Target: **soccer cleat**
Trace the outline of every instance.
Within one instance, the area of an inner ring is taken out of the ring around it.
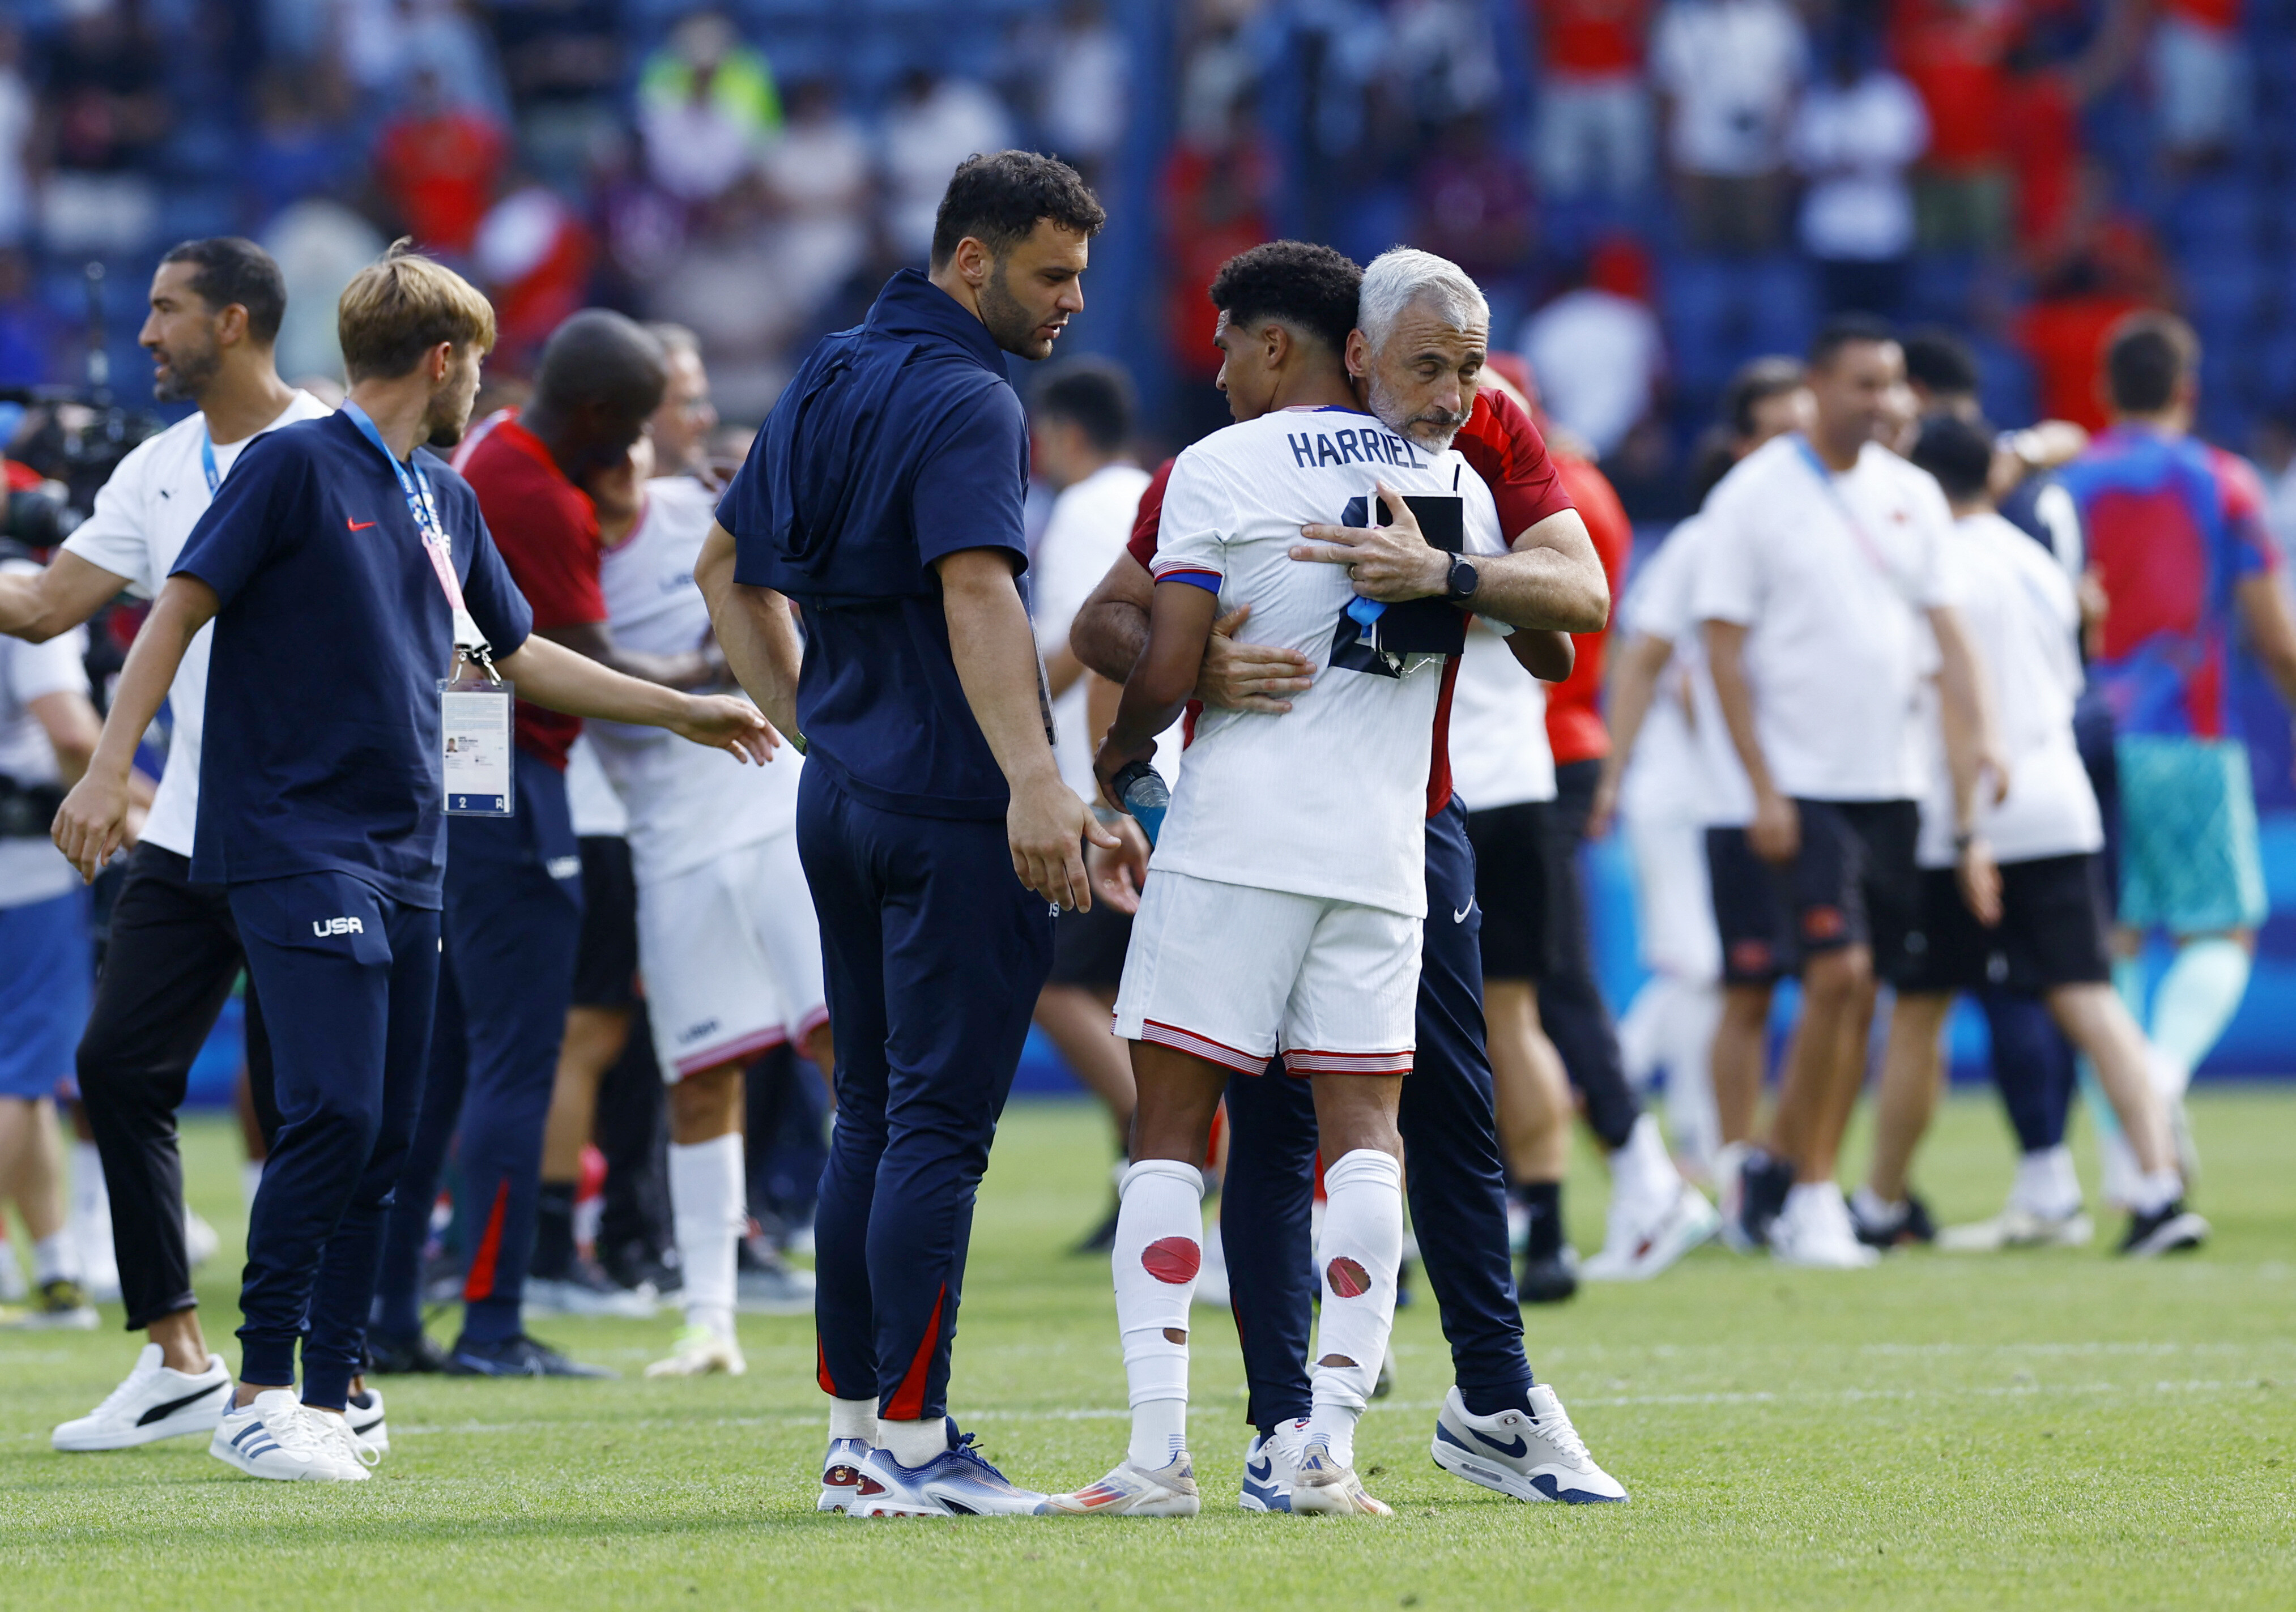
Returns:
[[[1697,1188],[1684,1181],[1673,1199],[1656,1218],[1639,1225],[1624,1225],[1613,1219],[1603,1248],[1583,1264],[1579,1274],[1591,1281],[1640,1281],[1656,1276],[1689,1252],[1711,1240],[1721,1228],[1721,1215]]]
[[[562,1276],[548,1279],[528,1278],[521,1297],[521,1312],[592,1318],[652,1319],[656,1313],[655,1298],[648,1292],[620,1287],[594,1261],[577,1256]]]
[[[370,1476],[358,1458],[345,1455],[338,1440],[317,1422],[323,1412],[308,1412],[298,1403],[291,1388],[271,1388],[259,1393],[250,1405],[228,1410],[217,1425],[209,1446],[209,1453],[252,1477],[276,1480],[359,1481]]]
[[[1319,1439],[1307,1444],[1300,1454],[1292,1481],[1292,1510],[1296,1514],[1392,1517],[1392,1508],[1367,1493],[1352,1466],[1337,1463],[1327,1444]]]
[[[1266,1438],[1255,1434],[1247,1449],[1239,1498],[1240,1508],[1250,1513],[1291,1513],[1293,1456],[1284,1446],[1282,1437]],[[1291,1425],[1295,1433],[1306,1426],[1304,1420]]]
[[[1881,1251],[1905,1246],[1934,1244],[1938,1232],[1925,1201],[1909,1191],[1904,1202],[1894,1214],[1876,1215],[1866,1213],[1857,1198],[1850,1200],[1849,1209],[1854,1232],[1859,1241]]]
[[[871,1452],[871,1446],[859,1438],[843,1437],[831,1440],[824,1460],[816,1510],[823,1512],[849,1512],[858,1493],[861,1464]]]
[[[355,1442],[360,1449],[373,1452],[377,1461],[389,1453],[390,1447],[382,1397],[379,1389],[370,1387],[348,1395],[343,1418]]]
[[[1535,1384],[1529,1392],[1529,1412],[1511,1409],[1484,1419],[1471,1415],[1456,1387],[1448,1393],[1439,1417],[1431,1452],[1437,1465],[1462,1478],[1528,1502],[1559,1502],[1576,1504],[1625,1502],[1629,1497],[1622,1486],[1595,1464],[1551,1387]]]
[[[13,1329],[33,1330],[94,1330],[100,1323],[99,1314],[78,1283],[62,1277],[43,1282],[31,1307],[11,1315],[4,1324]]]
[[[221,1356],[210,1354],[205,1371],[191,1375],[163,1366],[161,1346],[146,1343],[129,1375],[90,1414],[56,1426],[52,1435],[52,1446],[60,1452],[82,1452],[128,1448],[180,1436],[213,1431],[232,1399],[232,1377]]]
[[[1036,1508],[1037,1515],[1173,1517],[1195,1517],[1201,1509],[1200,1494],[1189,1455],[1184,1451],[1165,1466],[1151,1472],[1126,1460],[1102,1479],[1076,1492],[1046,1496]]]
[[[748,1239],[739,1245],[736,1281],[736,1309],[743,1313],[783,1315],[810,1315],[814,1309],[816,1283],[813,1272],[791,1264],[780,1251],[757,1239]]]
[[[1820,1191],[1803,1195],[1794,1200],[1769,1224],[1768,1243],[1773,1258],[1782,1264],[1808,1268],[1845,1270],[1868,1268],[1880,1261],[1879,1252],[1859,1241],[1841,1194],[1829,1185]]]
[[[578,1362],[522,1334],[498,1342],[479,1343],[463,1337],[447,1355],[443,1370],[449,1376],[472,1377],[614,1379],[619,1375],[611,1369]]]
[[[1940,1229],[1936,1245],[1941,1251],[1957,1253],[1989,1253],[2014,1248],[2081,1247],[2092,1241],[2095,1228],[2089,1216],[2077,1207],[2064,1216],[2044,1216],[2013,1202],[1991,1220]]]
[[[950,1446],[919,1468],[902,1467],[884,1448],[871,1449],[860,1464],[856,1495],[847,1513],[857,1518],[979,1515],[1035,1515],[1046,1496],[1014,1485],[977,1450],[973,1436],[958,1432],[952,1418],[947,1422]]]
[[[402,1375],[439,1373],[447,1370],[447,1352],[426,1333],[419,1332],[407,1338],[392,1338],[370,1331],[368,1338],[369,1373],[374,1375]]]
[[[695,1377],[719,1373],[738,1377],[746,1373],[746,1362],[736,1341],[700,1326],[687,1326],[679,1332],[669,1356],[649,1363],[644,1374],[648,1378]]]
[[[2121,1255],[2135,1258],[2147,1258],[2170,1253],[2199,1248],[2210,1234],[2211,1227],[2203,1217],[2186,1209],[2179,1198],[2150,1215],[2132,1215],[2118,1250]]]

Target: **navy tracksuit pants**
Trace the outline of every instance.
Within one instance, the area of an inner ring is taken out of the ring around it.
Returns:
[[[516,814],[511,818],[450,818],[444,914],[446,966],[452,970],[460,1012],[443,1011],[421,1131],[430,1145],[414,1150],[400,1186],[380,1313],[384,1329],[397,1331],[419,1310],[420,1248],[449,1131],[455,1138],[465,1224],[471,1227],[463,1334],[474,1342],[497,1342],[519,1334],[521,1294],[535,1238],[543,1137],[572,986],[582,909],[580,860],[562,773],[522,749],[516,752]],[[459,1082],[447,1066],[462,1064]]]
[[[421,1096],[439,970],[439,912],[396,902],[352,875],[328,871],[231,886],[230,909],[250,972],[265,1002],[281,1122],[251,1211],[242,1297],[242,1381],[270,1387],[294,1383],[297,1341],[300,1336],[305,1402],[340,1409],[361,1364],[386,1213],[407,1150]]]
[[[1398,1119],[1405,1147],[1408,1198],[1421,1255],[1452,1351],[1456,1380],[1471,1407],[1513,1400],[1531,1385],[1508,1250],[1504,1174],[1496,1133],[1492,1076],[1485,1044],[1479,911],[1474,909],[1474,865],[1464,806],[1456,800],[1426,824],[1427,897],[1413,1072],[1404,1079]],[[1264,1433],[1312,1408],[1307,1360],[1316,1278],[1310,1232],[1316,1131],[1310,1082],[1286,1076],[1279,1060],[1260,1075],[1232,1076],[1226,1097],[1233,1140],[1221,1200],[1223,1237],[1250,1394],[1246,1419]]]
[[[800,850],[820,919],[839,1106],[816,1213],[818,1378],[824,1390],[841,1399],[877,1398],[883,1418],[913,1421],[942,1416],[976,1192],[1052,954],[1054,921],[1046,903],[1014,878],[1003,821],[949,821],[888,812],[859,802],[818,763],[803,771],[797,821]]]

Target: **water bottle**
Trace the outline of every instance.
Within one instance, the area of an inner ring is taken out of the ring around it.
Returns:
[[[1146,759],[1135,759],[1119,771],[1111,781],[1115,792],[1128,812],[1136,819],[1152,847],[1157,840],[1171,797],[1168,787]]]

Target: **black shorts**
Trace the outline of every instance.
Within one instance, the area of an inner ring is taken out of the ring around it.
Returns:
[[[1549,802],[1526,802],[1470,813],[1465,822],[1475,860],[1475,897],[1481,910],[1480,945],[1484,976],[1488,979],[1537,981],[1547,975],[1552,903],[1550,888],[1554,854]]]
[[[1134,921],[1098,898],[1088,911],[1063,911],[1054,924],[1053,965],[1047,983],[1112,992],[1120,983]]]
[[[1706,831],[1706,849],[1712,904],[1723,951],[1724,983],[1735,986],[1768,986],[1797,969],[1798,954],[1775,871],[1752,851],[1743,827],[1710,827]]]
[[[638,948],[636,923],[637,896],[628,841],[619,836],[583,836],[578,842],[583,874],[583,907],[571,1004],[600,1008],[627,1007],[637,1000]]]
[[[1913,966],[1899,988],[1922,993],[1975,992],[1994,986],[2030,996],[2065,985],[2108,982],[2112,974],[2107,945],[2107,898],[2100,855],[2079,854],[2001,864],[2003,921],[1992,930],[1981,926],[1962,898],[1954,870],[1925,870],[1923,873],[1920,923],[1907,939]]]
[[[1919,806],[1909,800],[1842,802],[1797,799],[1801,846],[1794,862],[1777,871],[1801,957],[1857,945],[1869,946],[1877,978],[1896,985],[1906,976],[1914,958],[1906,942],[1919,921],[1922,895],[1915,850],[1919,827]]]

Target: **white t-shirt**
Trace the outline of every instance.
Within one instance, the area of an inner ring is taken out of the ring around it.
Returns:
[[[1029,568],[1034,630],[1040,652],[1046,655],[1066,646],[1075,615],[1125,549],[1150,474],[1133,464],[1111,463],[1062,490],[1055,499]],[[1055,756],[1064,781],[1087,801],[1097,798],[1092,766],[1096,736],[1087,732],[1087,678],[1081,676],[1054,700]]]
[[[1470,813],[1556,798],[1554,763],[1546,724],[1546,688],[1518,663],[1501,634],[1478,617],[1468,630],[1465,651],[1455,683],[1449,728],[1449,750],[1454,790]]]
[[[1937,655],[1923,612],[1949,601],[1943,557],[1952,523],[1949,509],[1933,478],[1872,442],[1849,473],[1831,473],[1802,437],[1789,434],[1750,454],[1715,489],[1703,511],[1710,528],[1692,596],[1694,618],[1747,626],[1744,656],[1759,740],[1775,785],[1789,797],[1840,801],[1920,799],[1930,779],[1919,695]]]
[[[1491,494],[1455,450],[1431,456],[1364,413],[1332,408],[1282,410],[1215,433],[1181,454],[1166,488],[1155,572],[1160,583],[1183,574],[1216,580],[1223,613],[1248,601],[1255,607],[1239,638],[1295,649],[1315,663],[1314,684],[1282,716],[1209,709],[1200,718],[1155,854],[1157,864],[1202,879],[1358,904],[1423,917],[1426,790],[1444,656],[1414,656],[1390,662],[1357,648],[1360,630],[1343,613],[1354,593],[1343,567],[1289,559],[1305,523],[1359,521],[1376,478],[1404,492],[1460,495],[1467,552],[1493,555],[1505,552]]]
[[[1651,56],[1654,83],[1675,101],[1669,143],[1676,162],[1691,174],[1751,177],[1779,168],[1795,91],[1808,71],[1808,45],[1801,18],[1783,0],[1673,0],[1660,13],[1653,31]]]
[[[629,816],[607,778],[586,732],[578,736],[569,749],[565,778],[571,824],[578,838],[627,838]]]
[[[793,831],[800,757],[784,742],[765,765],[748,765],[658,728],[593,721],[586,724],[600,764],[627,810],[634,872],[643,885],[708,863],[729,851]],[[660,656],[689,652],[701,647],[710,630],[708,607],[693,579],[693,568],[714,520],[716,499],[700,482],[687,476],[649,481],[645,508],[631,536],[603,553],[600,576],[610,629],[619,645]]]
[[[1847,86],[1830,82],[1815,85],[1805,94],[1789,140],[1795,165],[1810,181],[1802,200],[1800,229],[1804,249],[1818,258],[1864,261],[1892,260],[1913,250],[1915,216],[1905,170],[1928,148],[1929,121],[1917,94],[1901,77],[1875,70]]]
[[[1706,826],[1742,826],[1751,817],[1751,791],[1722,720],[1707,669],[1702,633],[1690,609],[1702,537],[1709,529],[1700,516],[1679,522],[1632,577],[1620,610],[1617,626],[1626,639],[1647,634],[1672,646],[1620,784],[1620,810],[1644,822],[1685,822]]]
[[[125,579],[130,590],[142,597],[154,597],[171,571],[185,540],[211,502],[201,449],[208,436],[205,417],[197,412],[129,453],[98,494],[91,517],[65,540],[64,550]],[[165,765],[143,839],[188,858],[193,853],[207,675],[212,623],[191,640],[169,690],[170,728]],[[288,408],[255,435],[333,412],[311,394],[297,390]],[[226,475],[251,437],[212,448],[218,479]]]
[[[29,708],[36,700],[60,691],[88,692],[84,660],[87,642],[84,629],[76,628],[37,644],[0,636],[0,772],[22,786],[60,783],[61,771],[46,730]],[[45,835],[37,838],[0,838],[0,908],[31,904],[67,894],[79,884],[79,875]],[[40,568],[27,561],[0,562],[0,575],[37,575]]]
[[[1631,299],[1591,287],[1570,290],[1541,307],[1525,322],[1519,343],[1536,376],[1550,416],[1591,444],[1598,458],[1611,454],[1650,410],[1655,380],[1664,365],[1664,344],[1658,320],[1649,307]]]
[[[1980,806],[1978,826],[1998,862],[2012,863],[2096,851],[2104,843],[2099,806],[2076,744],[2072,713],[2086,681],[2077,649],[2080,611],[2073,585],[2052,554],[2002,517],[1988,512],[1959,520],[1949,542],[1948,571],[1952,593],[1988,683],[2010,772],[2010,790],[1998,806]],[[1931,753],[1932,785],[1924,802],[1918,861],[1925,867],[1952,866],[1955,820],[1951,784],[1939,734]]]

